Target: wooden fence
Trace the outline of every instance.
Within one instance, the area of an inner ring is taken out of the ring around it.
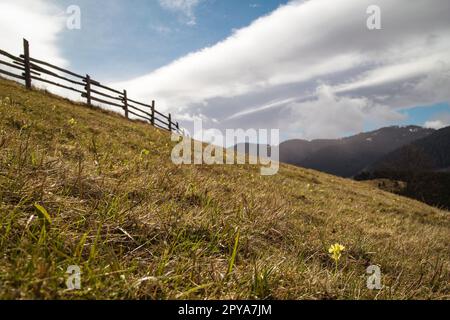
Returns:
[[[178,122],[173,122],[171,114],[166,115],[156,110],[154,99],[149,105],[129,98],[126,90],[118,90],[108,87],[93,79],[89,75],[83,76],[41,60],[35,59],[30,56],[29,43],[24,38],[24,53],[18,57],[2,50],[0,52],[0,67],[3,66],[9,67],[8,71],[0,68],[0,74],[17,79],[23,80],[27,89],[32,89],[32,81],[36,81],[41,82],[61,88],[80,94],[86,101],[89,106],[93,106],[93,102],[95,102],[117,108],[121,108],[124,112],[126,119],[131,114],[138,119],[146,121],[158,128],[183,134],[185,130],[181,130]],[[21,70],[21,74],[14,73],[15,70]]]

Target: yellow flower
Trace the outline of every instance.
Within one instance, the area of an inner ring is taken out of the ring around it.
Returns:
[[[146,149],[144,149],[141,151],[141,155],[143,155],[148,156],[150,153],[150,151]]]
[[[331,255],[331,258],[336,261],[336,264],[340,259],[343,251],[345,251],[345,247],[342,245],[338,243],[335,243],[333,246],[332,244],[328,251]]]
[[[73,118],[71,118],[68,122],[69,125],[73,126],[77,124],[76,120]]]

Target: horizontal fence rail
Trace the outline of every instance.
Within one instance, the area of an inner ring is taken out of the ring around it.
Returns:
[[[143,120],[158,128],[184,135],[184,130],[181,129],[178,122],[173,122],[171,114],[165,115],[155,109],[155,101],[153,100],[149,105],[129,98],[126,90],[117,90],[104,85],[93,79],[88,74],[84,76],[54,65],[50,63],[30,57],[29,41],[23,39],[24,53],[18,57],[0,49],[0,73],[9,77],[22,80],[28,89],[32,89],[32,82],[35,81],[51,85],[74,92],[86,100],[87,105],[94,106],[93,102],[95,102],[112,107],[122,109],[127,119],[131,114],[139,120]],[[23,71],[19,74],[13,72],[17,70]]]

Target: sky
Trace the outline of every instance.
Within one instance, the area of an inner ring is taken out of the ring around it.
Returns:
[[[0,0],[0,48],[16,54],[21,52],[21,38],[26,37],[31,42],[31,54],[82,74],[88,73],[94,78],[119,89],[127,89],[129,96],[144,101],[156,100],[158,109],[168,112],[186,128],[191,129],[194,119],[202,119],[204,129],[280,129],[281,140],[296,138],[311,139],[341,137],[385,126],[414,124],[438,129],[450,124],[450,1],[446,0],[283,0],[110,0],[106,1],[72,0]],[[81,13],[81,29],[66,28],[70,15],[66,10],[73,5],[79,6]],[[380,29],[369,30],[367,20],[373,18],[373,11],[367,11],[372,4],[380,9]]]

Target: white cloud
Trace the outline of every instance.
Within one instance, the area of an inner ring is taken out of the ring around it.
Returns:
[[[425,122],[424,127],[427,128],[434,129],[438,130],[446,127],[450,125],[450,123],[448,122],[444,122],[441,120],[431,120],[433,121],[429,121]]]
[[[374,103],[369,99],[362,97],[340,97],[335,94],[329,86],[322,85],[317,88],[317,98],[306,102],[290,104],[291,114],[291,122],[288,123],[288,128],[294,132],[301,131],[303,137],[307,139],[323,139],[340,137],[351,132],[362,132],[364,129],[364,124],[368,121],[375,123],[383,123],[403,120],[404,116],[386,106]]]
[[[44,0],[32,0],[34,1],[20,0],[10,1],[0,0],[0,48],[13,54],[17,55],[23,53],[22,37],[28,39],[30,44],[31,55],[35,58],[44,59],[53,63],[64,67],[68,65],[68,61],[64,59],[57,45],[58,36],[64,29],[66,25],[66,19],[63,14],[65,12]]]
[[[58,43],[58,39],[66,27],[67,19],[66,10],[53,4],[46,0],[20,0],[10,1],[0,0],[0,48],[14,55],[18,55],[23,54],[23,38],[27,39],[30,44],[30,55],[34,58],[46,61],[52,64],[65,68],[70,68],[69,61],[64,58],[62,54]],[[33,86],[44,89],[67,98],[78,101],[83,100],[79,94],[74,92],[38,81],[32,81]],[[41,76],[50,80],[55,80],[51,77],[43,74]],[[10,70],[17,75],[17,70]]]
[[[315,96],[320,101],[324,100],[315,89],[318,83],[327,83],[334,96],[327,102],[339,104],[335,110],[344,118],[347,113],[359,124],[351,127],[343,120],[335,125],[333,116],[319,121],[329,128],[340,127],[328,130],[335,134],[359,128],[367,121],[383,119],[380,113],[388,116],[385,120],[389,122],[396,109],[417,106],[417,101],[438,102],[450,100],[445,66],[450,65],[450,22],[447,14],[450,10],[450,2],[446,0],[434,0],[431,7],[428,0],[378,0],[382,15],[383,30],[370,31],[366,28],[367,8],[373,0],[341,0],[337,6],[334,0],[316,0],[311,1],[294,1],[255,21],[249,26],[235,32],[228,38],[212,46],[190,54],[146,75],[117,85],[130,88],[134,95],[146,100],[155,97],[161,106],[174,112],[220,119],[228,126],[249,125],[271,127],[293,121],[289,113],[274,113],[276,109],[285,110],[300,106],[313,112],[313,106],[319,108],[323,104],[310,102],[308,107],[301,103],[306,97]],[[309,129],[308,137],[321,133],[319,129]],[[299,112],[304,118],[308,118],[304,112]],[[361,107],[365,104],[378,107]],[[266,117],[257,121],[258,115]],[[308,120],[314,122],[315,118],[311,116]],[[350,103],[351,107],[345,107],[345,103]]]
[[[196,23],[196,17],[194,13],[194,11],[195,7],[199,4],[201,0],[159,0],[160,5],[164,8],[173,11],[182,13],[187,19],[186,24],[189,25],[195,25]]]
[[[269,109],[290,104],[299,99],[297,98],[289,98],[287,99],[286,99],[275,101],[270,102],[264,105],[253,108],[250,108],[240,112],[234,114],[229,117],[228,120],[229,120],[247,115]]]
[[[450,113],[446,112],[442,112],[440,113],[435,115],[429,120],[425,122],[424,127],[428,128],[437,129],[437,130],[446,127],[450,126]]]

